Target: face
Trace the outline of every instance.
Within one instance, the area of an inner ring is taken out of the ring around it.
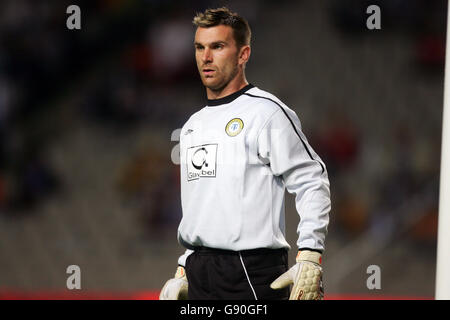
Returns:
[[[214,91],[218,91],[226,87],[229,82],[234,79],[239,72],[239,66],[243,63],[239,57],[241,51],[237,47],[233,35],[233,31],[231,27],[223,25],[218,26],[206,28],[198,27],[195,36],[195,53],[197,65],[204,86]]]

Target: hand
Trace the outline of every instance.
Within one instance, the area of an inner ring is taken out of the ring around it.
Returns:
[[[162,300],[186,300],[188,297],[188,283],[184,267],[178,266],[177,270],[175,274],[174,278],[168,280],[163,287],[160,294],[159,299]]]
[[[281,289],[293,284],[289,300],[322,300],[324,295],[322,280],[321,253],[308,250],[301,250],[296,257],[296,264],[286,272],[272,282],[271,287],[273,289]]]

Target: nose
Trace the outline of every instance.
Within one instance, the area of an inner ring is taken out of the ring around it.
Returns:
[[[201,58],[202,58],[203,63],[207,63],[212,62],[212,57],[211,50],[209,48],[205,48],[203,51],[203,54]]]

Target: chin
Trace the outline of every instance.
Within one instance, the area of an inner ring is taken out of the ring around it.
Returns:
[[[208,79],[203,79],[203,82],[204,86],[211,90],[215,91],[219,90],[224,87],[219,83],[216,81],[212,80],[212,81]]]

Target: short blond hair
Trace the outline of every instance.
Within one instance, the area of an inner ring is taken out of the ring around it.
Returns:
[[[251,37],[251,32],[250,27],[246,19],[240,16],[236,13],[232,12],[226,7],[222,7],[220,8],[212,9],[208,9],[201,13],[197,13],[192,22],[195,26],[200,27],[206,28],[215,26],[222,25],[230,26],[233,31],[233,36],[235,40],[238,47],[239,48],[245,45],[250,45]]]

